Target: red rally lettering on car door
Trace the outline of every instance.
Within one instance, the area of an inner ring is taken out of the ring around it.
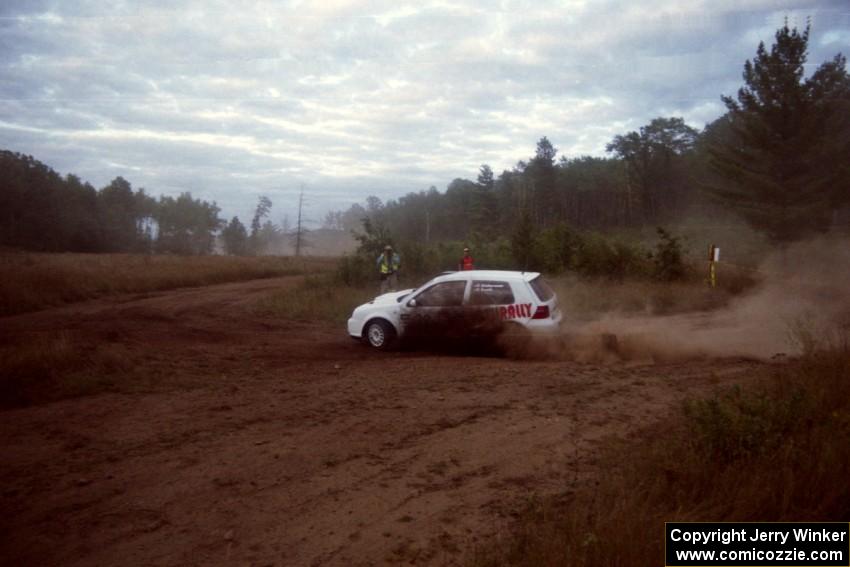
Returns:
[[[499,308],[499,315],[501,320],[529,317],[531,316],[531,312],[532,304],[515,304],[517,305],[501,306]]]

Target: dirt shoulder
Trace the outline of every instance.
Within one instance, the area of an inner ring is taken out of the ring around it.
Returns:
[[[298,280],[281,278],[94,302],[4,319],[0,339],[8,343],[22,334],[66,329],[87,341],[118,343],[139,372],[151,378],[140,390],[97,395],[0,412],[2,507],[0,550],[10,563],[59,565],[146,564],[366,565],[392,563],[455,564],[477,544],[501,528],[531,495],[557,492],[592,481],[600,445],[608,436],[626,436],[669,415],[681,399],[725,382],[746,380],[761,363],[738,359],[711,359],[655,365],[597,365],[555,361],[528,361],[404,352],[379,355],[356,344],[337,326],[276,320],[253,314],[249,308],[258,297]]]

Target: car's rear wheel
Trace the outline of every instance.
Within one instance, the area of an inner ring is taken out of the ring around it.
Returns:
[[[364,338],[369,345],[380,350],[388,350],[394,342],[396,337],[396,333],[394,328],[389,322],[379,319],[368,322],[364,330]]]

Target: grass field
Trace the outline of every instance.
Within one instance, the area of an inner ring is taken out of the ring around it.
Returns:
[[[0,346],[0,407],[17,407],[98,393],[111,389],[120,383],[124,387],[133,384],[138,385],[144,378],[143,374],[135,371],[133,358],[123,345],[112,343],[97,344],[83,340],[70,330],[36,333],[21,338],[13,344]]]
[[[601,314],[644,315],[665,315],[697,311],[706,311],[721,308],[742,291],[751,288],[755,283],[753,279],[729,281],[729,285],[712,289],[702,282],[695,281],[683,282],[662,282],[650,280],[637,280],[613,281],[602,279],[590,279],[571,276],[548,279],[557,293],[562,311],[573,319],[584,320],[598,318]]]
[[[263,256],[259,257],[150,255],[114,254],[49,254],[0,252],[0,316],[26,312],[71,302],[122,293],[142,293],[262,278],[322,272],[333,269],[336,260],[327,258],[302,258]]]
[[[299,321],[320,321],[338,323],[344,323],[348,318],[355,307],[372,299],[379,293],[376,285],[352,287],[339,284],[330,274],[307,277],[303,282],[293,288],[279,291],[264,297],[256,303],[255,308],[258,313]]]

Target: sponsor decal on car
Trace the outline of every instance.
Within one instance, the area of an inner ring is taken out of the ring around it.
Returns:
[[[533,304],[528,303],[526,304],[514,304],[506,306],[502,306],[498,307],[500,319],[504,320],[531,317],[532,313],[531,309]]]
[[[533,311],[533,303],[522,303],[520,304],[515,304],[498,306],[482,310],[479,308],[478,312],[492,313],[496,317],[501,320],[510,320],[528,318],[532,317]],[[430,313],[426,311],[409,313],[403,313],[399,316],[402,322],[410,322],[416,320],[428,320],[438,316],[436,313]],[[458,312],[458,308],[441,308],[439,312],[446,314]]]

